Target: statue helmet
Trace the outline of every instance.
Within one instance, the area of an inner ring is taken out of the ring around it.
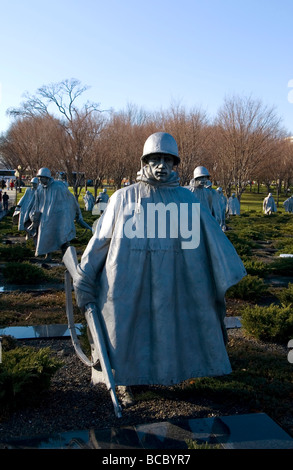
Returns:
[[[218,192],[222,192],[222,190],[223,192],[222,187],[218,187],[217,190]]]
[[[37,177],[33,177],[30,182],[32,183],[39,184],[39,179]]]
[[[147,161],[147,157],[154,154],[159,154],[170,155],[173,157],[175,165],[178,165],[180,162],[180,158],[178,152],[178,147],[176,142],[174,138],[169,133],[163,132],[157,132],[148,137],[144,145],[143,151],[143,155],[142,155],[141,159],[145,164]]]
[[[210,176],[209,172],[206,168],[202,166],[199,166],[195,168],[194,173],[194,178],[198,178],[204,176],[208,177]]]
[[[51,171],[47,168],[44,167],[40,169],[39,170],[37,174],[38,177],[42,177],[42,176],[46,177],[51,178]]]

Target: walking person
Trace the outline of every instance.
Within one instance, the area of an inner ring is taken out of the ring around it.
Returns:
[[[4,191],[3,198],[3,207],[4,211],[8,211],[8,203],[9,197],[7,193],[5,192]]]

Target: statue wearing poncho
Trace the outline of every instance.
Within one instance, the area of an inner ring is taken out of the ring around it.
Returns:
[[[263,199],[263,212],[267,215],[269,215],[274,212],[277,212],[277,209],[272,193],[269,193],[267,197]]]
[[[50,171],[46,167],[39,170],[41,182],[45,181],[38,186],[35,195],[33,207],[31,211],[32,226],[30,227],[31,231],[35,230],[36,234],[36,247],[35,256],[51,253],[61,249],[63,245],[67,245],[76,235],[76,231],[74,221],[82,218],[81,211],[78,202],[68,188],[62,181],[52,179]],[[42,176],[42,172],[46,170],[48,176]]]
[[[26,189],[25,193],[22,197],[18,202],[14,212],[13,217],[17,222],[19,231],[26,231],[28,227],[31,223],[30,213],[32,209],[34,203],[34,199],[35,195],[39,182],[37,177],[35,177],[30,180],[31,186]]]
[[[293,213],[293,196],[290,197],[286,200],[285,200],[283,204],[285,211],[286,212]]]
[[[189,186],[187,186],[188,189],[195,194],[195,195],[199,200],[201,207],[203,206],[207,208],[216,219],[220,225],[221,223],[221,209],[219,201],[218,193],[212,188],[212,184],[210,180],[210,176],[209,172],[206,167],[201,166],[197,166],[194,171],[194,178],[190,182]]]
[[[225,331],[224,327],[225,305],[224,296],[227,289],[239,281],[246,273],[243,265],[234,248],[223,232],[214,217],[204,208],[200,208],[200,222],[197,218],[197,227],[200,231],[200,242],[198,246],[184,245],[186,232],[180,230],[177,237],[166,229],[166,237],[160,238],[157,233],[152,239],[147,231],[152,220],[147,216],[149,208],[162,202],[161,207],[170,207],[180,222],[183,209],[188,208],[189,227],[191,227],[192,207],[198,207],[199,202],[192,192],[180,186],[177,173],[171,171],[164,180],[155,178],[147,164],[138,175],[139,182],[117,191],[113,194],[81,259],[74,281],[74,286],[77,303],[81,308],[90,303],[96,304],[104,330],[108,351],[116,385],[154,384],[171,385],[192,377],[215,376],[231,373],[231,368],[225,345]],[[160,222],[156,218],[155,230],[160,229]]]
[[[88,211],[92,211],[95,201],[94,197],[88,189],[83,197],[83,198],[85,205],[85,210]]]

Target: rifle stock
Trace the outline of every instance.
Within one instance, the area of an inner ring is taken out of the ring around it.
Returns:
[[[75,247],[71,246],[69,246],[66,251],[63,257],[63,261],[72,278],[76,275],[78,262],[76,251]]]
[[[114,408],[116,416],[121,418],[121,408],[117,399],[115,392],[115,384],[113,375],[112,370],[107,352],[103,334],[96,309],[94,305],[88,305],[86,308],[85,315],[87,323],[89,327],[90,331],[100,362],[106,385],[110,393]]]

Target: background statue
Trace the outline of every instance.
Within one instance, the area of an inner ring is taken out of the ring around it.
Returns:
[[[92,211],[95,201],[94,197],[90,191],[88,189],[83,197],[83,198],[85,205],[85,210],[88,211]]]
[[[205,186],[211,193],[212,195],[212,214],[216,219],[221,226],[222,217],[222,214],[219,196],[218,192],[214,189],[212,187],[212,182],[209,180],[207,180]]]
[[[210,180],[210,173],[206,168],[202,166],[197,166],[194,171],[194,178],[190,182],[188,189],[193,192],[203,206],[208,209],[220,224],[221,216],[221,212],[218,195],[214,189],[212,188],[212,184]]]
[[[269,193],[267,197],[265,199],[264,197],[263,206],[263,212],[267,215],[269,215],[274,212],[277,212],[277,209],[272,193]]]
[[[231,193],[233,194],[229,197],[227,205],[227,211],[229,215],[240,215],[240,203],[235,193]]]
[[[219,198],[220,210],[221,216],[220,225],[223,231],[227,230],[226,229],[226,221],[225,223],[226,216],[227,202],[227,198],[224,196],[222,187],[218,187],[217,190]]]
[[[284,201],[283,205],[286,212],[293,213],[293,196],[290,197],[286,200]]]
[[[83,221],[80,208],[78,202],[65,184],[59,180],[54,180],[48,168],[41,168],[36,175],[40,178],[40,183],[35,193],[34,204],[31,213],[32,224],[29,228],[30,233],[36,238],[36,247],[35,256],[46,255],[47,260],[51,260],[51,253],[60,249],[64,253],[70,242],[76,235],[76,231],[74,222],[75,220],[83,226],[91,230],[91,228]]]
[[[92,212],[93,215],[102,215],[107,206],[107,205],[109,201],[109,195],[107,194],[107,190],[105,187],[102,192],[100,192],[96,200],[96,202]]]
[[[115,192],[111,197],[104,213],[99,219],[96,229],[83,254],[73,279],[75,294],[79,307],[86,310],[94,309],[101,320],[116,385],[129,386],[136,384],[154,384],[171,385],[192,377],[213,376],[231,373],[231,367],[225,345],[226,333],[224,324],[225,310],[225,291],[247,274],[234,248],[216,221],[204,207],[199,209],[199,201],[191,191],[180,186],[177,172],[172,169],[180,163],[176,141],[170,134],[158,132],[152,135],[146,140],[141,160],[143,166],[138,175],[138,182]],[[173,226],[162,235],[162,217],[150,217],[150,211],[155,208],[175,217],[172,222],[186,220],[187,226],[199,231],[200,241],[196,246],[186,241],[190,234],[180,229],[176,237],[172,232]]]
[[[107,205],[109,200],[109,195],[107,194],[107,190],[105,187],[102,192],[100,192],[97,198],[96,203],[100,204],[99,205],[101,214],[103,213],[106,208]]]
[[[18,201],[17,205],[13,214],[13,223],[18,224],[18,231],[27,231],[27,239],[29,235],[28,227],[31,225],[32,221],[30,217],[30,213],[33,207],[35,194],[39,184],[39,180],[38,177],[33,177],[30,182],[32,187],[28,187],[25,192],[21,199]]]

